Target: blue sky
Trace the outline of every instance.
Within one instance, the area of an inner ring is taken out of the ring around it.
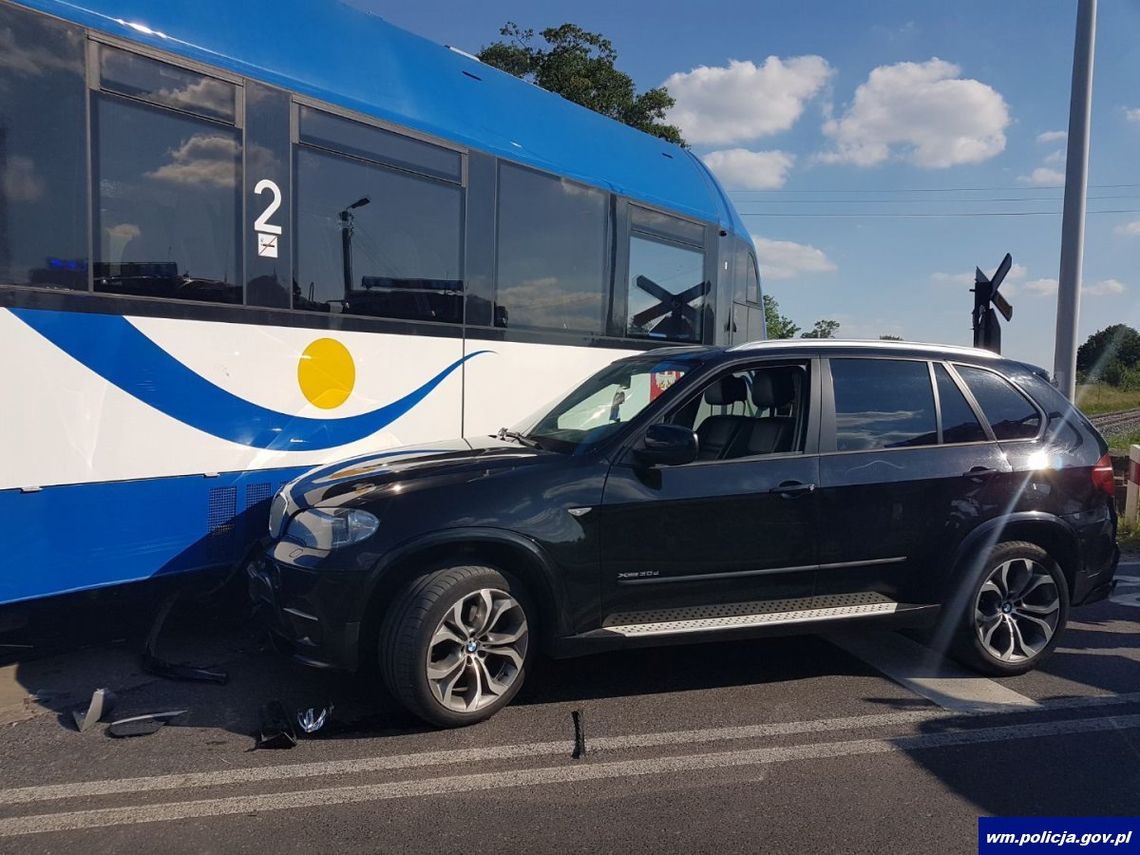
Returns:
[[[1007,250],[1017,265],[1003,290],[1015,305],[1014,321],[1004,329],[1004,353],[1052,367],[1062,190],[1056,176],[1063,174],[1069,91],[1076,3],[1051,0],[932,3],[709,0],[699,3],[582,0],[571,5],[540,0],[420,0],[412,5],[353,0],[402,27],[473,52],[491,42],[507,19],[537,30],[569,21],[608,36],[619,52],[619,64],[643,89],[669,81],[685,136],[719,173],[758,243],[764,287],[803,328],[822,316],[840,320],[843,336],[874,337],[887,332],[918,340],[969,343],[970,284],[975,264],[992,271]],[[1087,220],[1081,336],[1115,322],[1140,323],[1140,1],[1106,0],[1100,4],[1094,89],[1089,211],[1124,211],[1091,215]]]

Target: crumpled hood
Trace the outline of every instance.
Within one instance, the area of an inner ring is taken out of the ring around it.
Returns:
[[[418,485],[426,479],[449,479],[469,473],[527,465],[556,456],[552,453],[489,437],[474,437],[440,442],[403,446],[330,464],[311,470],[284,487],[291,509],[335,506],[392,491],[395,485],[408,486],[413,482]]]

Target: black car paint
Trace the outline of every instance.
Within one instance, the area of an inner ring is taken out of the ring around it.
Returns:
[[[1070,578],[1074,604],[1103,592],[1116,567],[1115,512],[1109,499],[1092,487],[1090,471],[1107,446],[1076,411],[1055,406],[1037,439],[850,452],[819,449],[830,412],[826,359],[846,356],[975,362],[999,370],[1026,391],[1038,370],[1008,361],[894,346],[885,354],[863,347],[782,348],[774,343],[759,350],[669,349],[670,359],[690,359],[692,366],[668,395],[598,445],[570,455],[528,447],[511,440],[480,437],[394,450],[322,467],[287,486],[292,508],[362,506],[381,518],[380,531],[362,543],[326,554],[279,538],[250,569],[254,594],[270,610],[276,631],[310,664],[355,668],[371,639],[369,626],[393,591],[393,582],[445,560],[487,561],[489,554],[524,581],[540,606],[546,648],[562,656],[598,649],[598,629],[616,612],[876,590],[902,603],[936,607],[952,594],[963,559],[996,538],[1024,537],[1050,543]],[[805,452],[670,466],[640,466],[630,452],[648,425],[667,417],[685,396],[717,374],[762,361],[813,361],[811,413]],[[804,488],[780,493],[790,483]],[[1040,467],[1042,453],[1052,466]]]

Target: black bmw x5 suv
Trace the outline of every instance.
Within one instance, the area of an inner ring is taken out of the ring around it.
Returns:
[[[619,646],[705,641],[761,633],[808,632],[852,624],[942,625],[958,658],[991,675],[1017,674],[1034,667],[1052,651],[1073,607],[1108,594],[1118,561],[1112,474],[1104,440],[1036,368],[971,349],[902,344],[802,341],[656,350],[614,362],[525,423],[492,436],[389,450],[316,469],[284,487],[272,501],[269,547],[249,567],[252,594],[295,656],[311,664],[352,669],[372,661],[395,697],[422,719],[447,727],[483,720],[511,701],[540,650],[560,657]]]

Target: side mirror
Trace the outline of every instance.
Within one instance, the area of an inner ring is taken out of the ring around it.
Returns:
[[[645,465],[682,465],[696,460],[698,453],[698,437],[693,431],[680,425],[666,424],[655,424],[650,426],[642,440],[633,450],[633,456],[638,463]]]

